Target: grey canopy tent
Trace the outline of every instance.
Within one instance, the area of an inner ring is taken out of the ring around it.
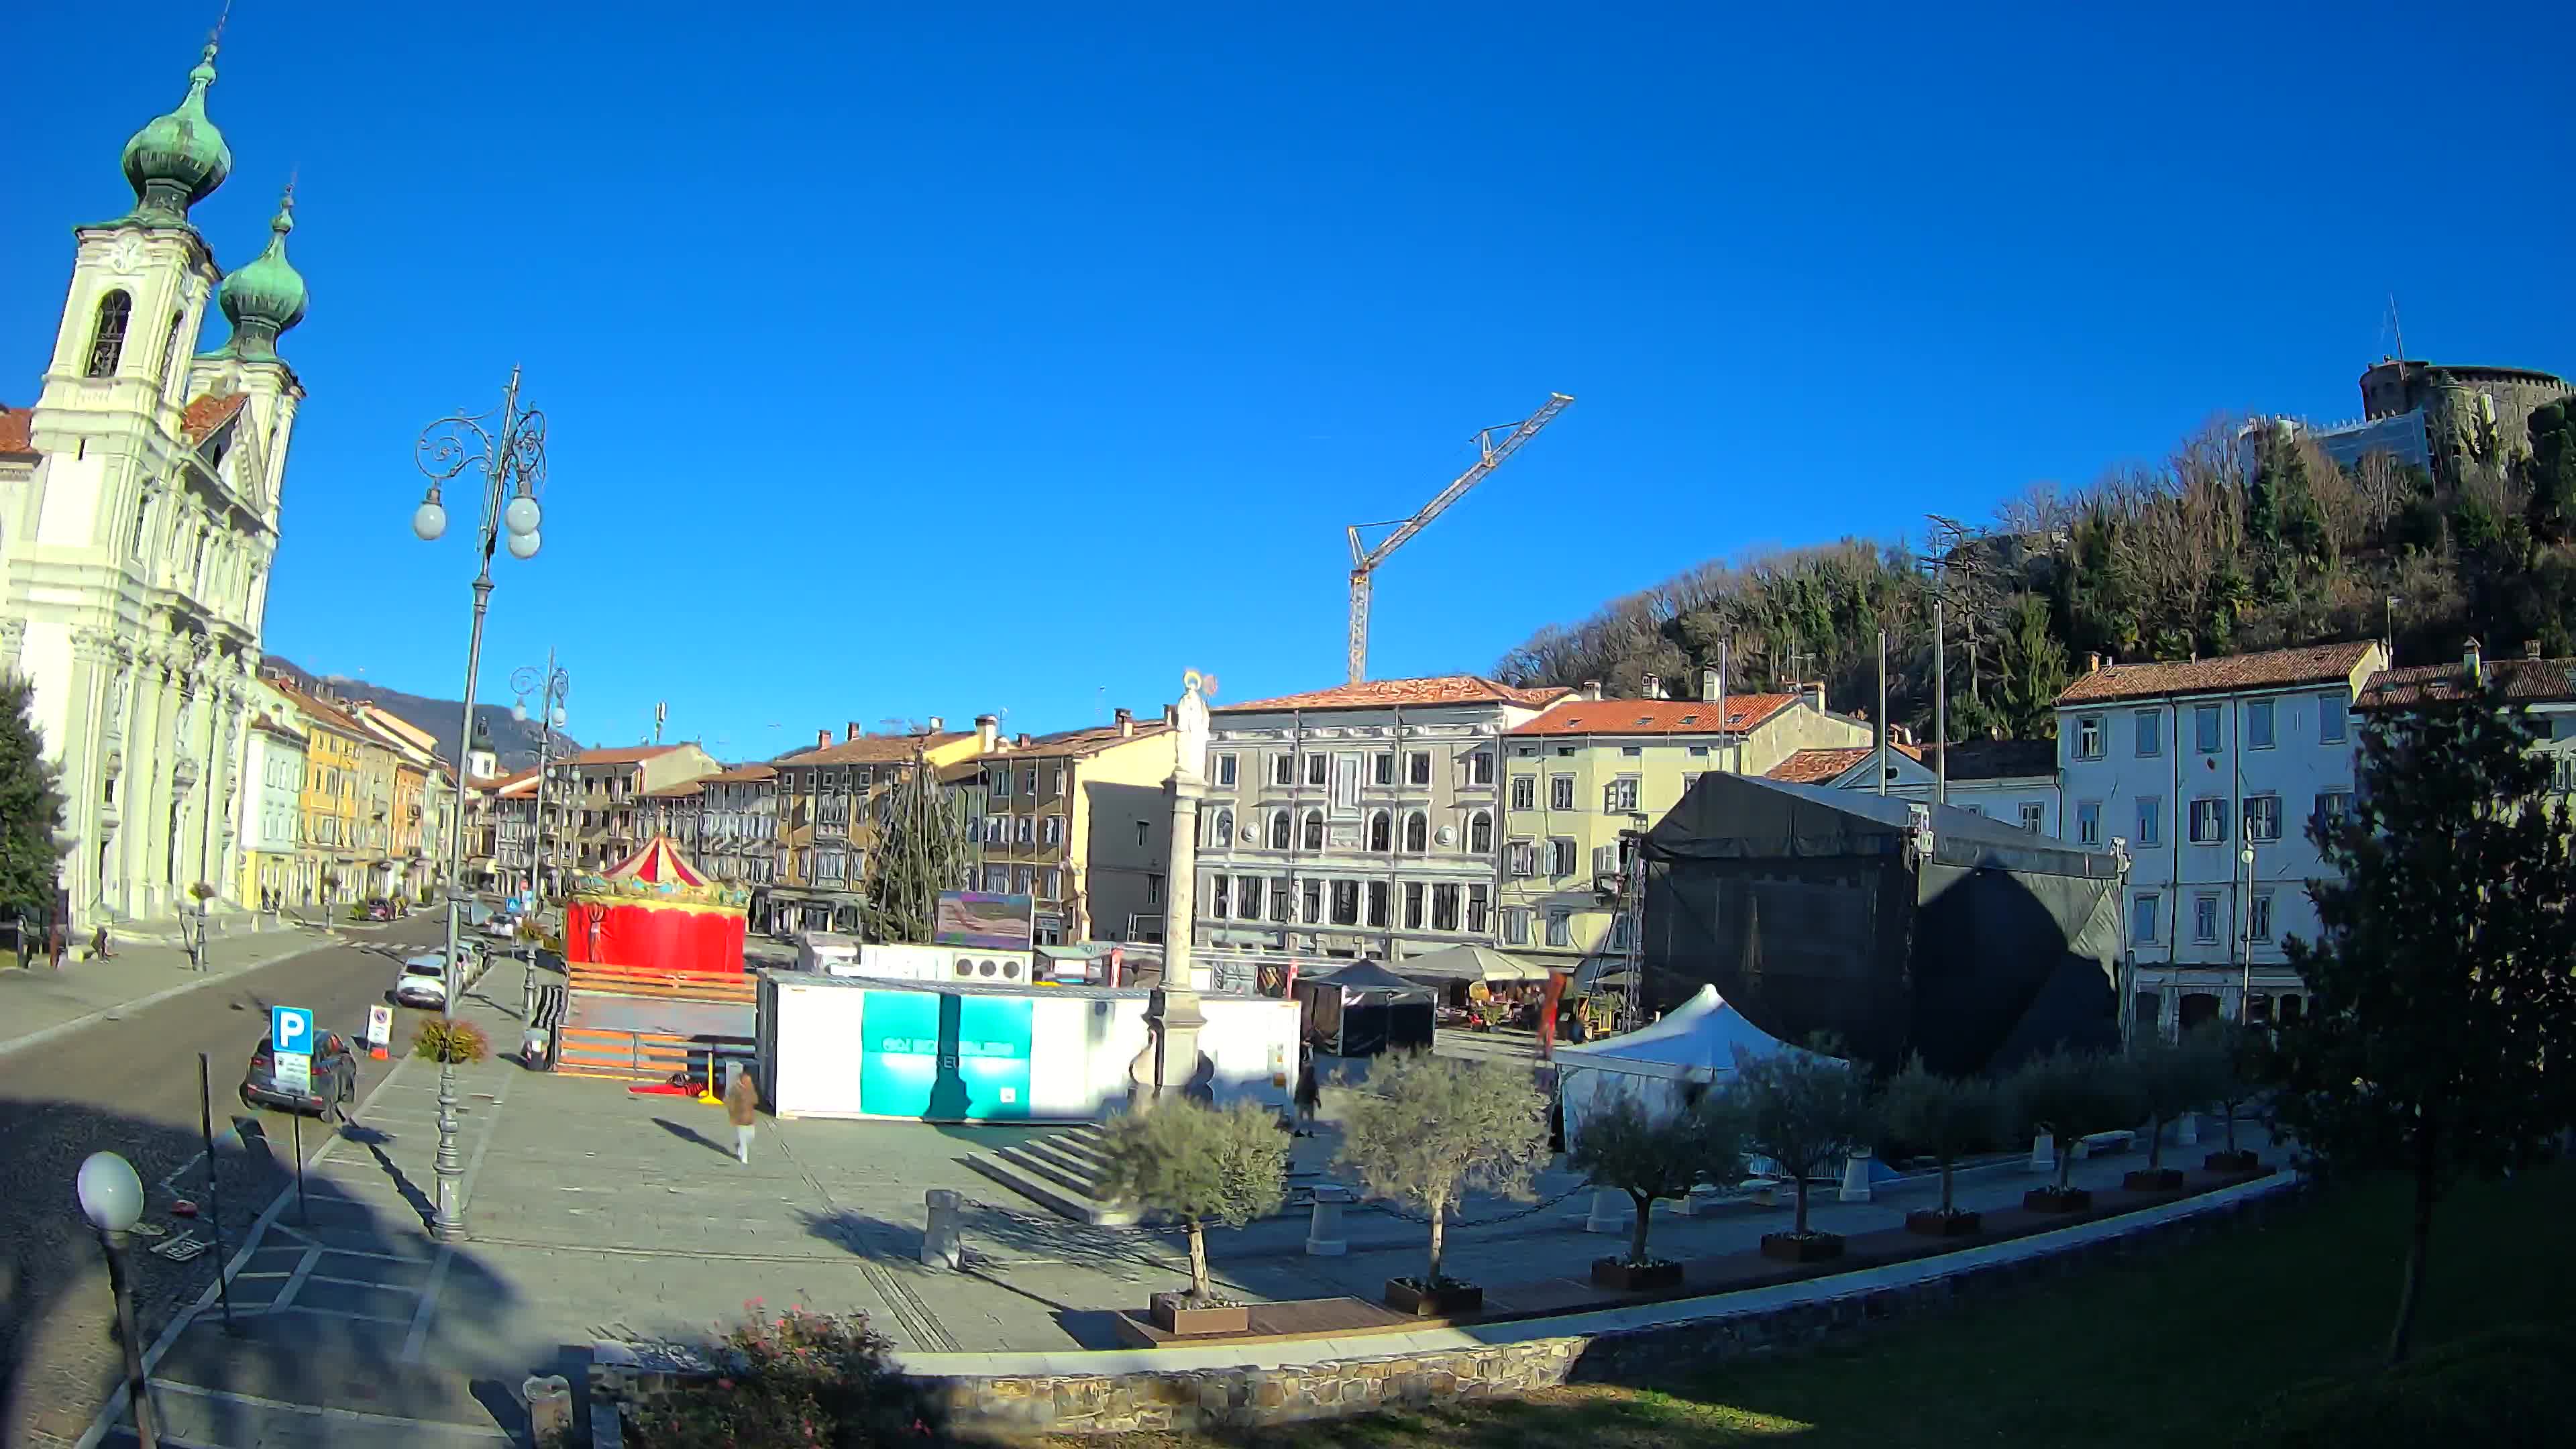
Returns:
[[[2120,872],[2116,858],[2023,831],[1969,812],[1859,791],[1803,786],[1731,774],[1708,774],[1643,838],[1646,874],[1641,956],[1649,1005],[1675,1006],[1709,983],[1752,1024],[1783,1042],[1804,1043],[1820,1031],[1839,1037],[1844,1053],[1881,1071],[1893,1071],[1915,1052],[1937,1073],[1998,1071],[2057,1044],[2096,1049],[2115,1044]]]
[[[1468,943],[1398,960],[1392,966],[1393,973],[1413,981],[1480,981],[1503,984],[1544,982],[1550,974],[1548,969],[1486,946]]]
[[[1339,970],[1299,980],[1295,989],[1299,998],[1304,1039],[1317,1053],[1348,1057],[1372,1056],[1389,1050],[1427,1049],[1432,1043],[1435,992],[1365,960]]]

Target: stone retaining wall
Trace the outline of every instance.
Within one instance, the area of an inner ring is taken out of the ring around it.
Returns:
[[[1482,1346],[1277,1366],[1112,1374],[951,1376],[923,1379],[955,1424],[1062,1433],[1241,1427],[1514,1395],[1575,1381],[1617,1381],[1702,1366],[1728,1357],[1792,1349],[1865,1328],[1937,1313],[1960,1301],[2089,1268],[2145,1248],[2192,1242],[2251,1215],[2276,1212],[2297,1194],[2274,1190],[2082,1243],[1971,1265],[1905,1286],[1834,1290],[1834,1277],[1808,1281],[1817,1296],[1778,1306],[1727,1311],[1722,1298],[1711,1299],[1704,1317],[1641,1329],[1531,1338]],[[622,1346],[602,1345],[592,1368],[592,1403],[631,1403],[672,1383],[676,1366],[640,1361]]]

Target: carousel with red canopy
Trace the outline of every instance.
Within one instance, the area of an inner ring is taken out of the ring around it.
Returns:
[[[602,874],[580,876],[565,912],[565,958],[569,964],[595,964],[687,974],[739,976],[743,971],[749,895],[714,882],[686,861],[672,839],[657,835],[630,857]]]

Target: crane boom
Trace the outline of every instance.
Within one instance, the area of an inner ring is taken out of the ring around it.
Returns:
[[[1484,428],[1476,434],[1480,458],[1415,514],[1397,523],[1395,530],[1372,548],[1362,544],[1361,529],[1372,525],[1353,525],[1346,530],[1352,557],[1348,646],[1348,682],[1356,684],[1365,678],[1373,570],[1465,494],[1555,418],[1574,399],[1569,395],[1553,392],[1540,409],[1518,423]]]

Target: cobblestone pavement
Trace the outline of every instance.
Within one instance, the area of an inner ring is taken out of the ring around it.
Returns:
[[[171,1214],[175,1199],[223,1203],[227,1241],[238,1244],[249,1221],[289,1179],[297,1124],[284,1114],[243,1109],[236,1091],[271,1004],[308,1005],[325,1029],[358,1031],[370,1002],[381,1000],[396,968],[377,948],[314,934],[278,932],[214,942],[211,973],[186,972],[172,949],[131,946],[106,963],[73,962],[60,980],[0,981],[0,1007],[13,1041],[0,1043],[0,1275],[0,1429],[10,1444],[69,1444],[86,1428],[119,1365],[105,1269],[96,1239],[79,1216],[72,1186],[79,1162],[91,1152],[110,1148],[129,1158],[147,1186],[147,1214],[134,1256],[139,1315],[147,1338],[213,1280],[212,1225]],[[209,1055],[217,1146],[212,1193],[200,1125],[198,1052]],[[410,923],[382,937],[388,947],[435,930],[434,924]],[[329,1133],[307,1120],[300,1128],[306,1150],[318,1149]],[[384,1077],[387,1063],[364,1062],[362,1092]]]

